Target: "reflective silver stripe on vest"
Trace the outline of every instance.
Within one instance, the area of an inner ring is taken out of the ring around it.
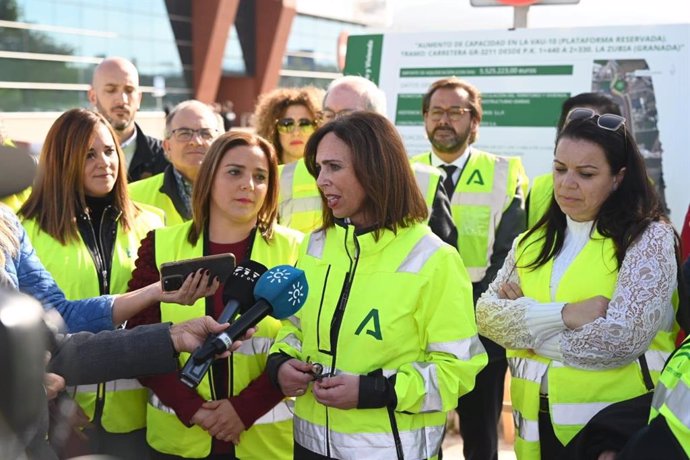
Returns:
[[[280,203],[277,205],[281,223],[285,224],[290,223],[293,215],[300,212],[319,211],[322,209],[322,201],[320,195],[309,197],[297,198],[293,198],[294,178],[296,167],[299,162],[292,162],[284,166],[280,178]]]
[[[292,199],[293,186],[294,178],[296,167],[299,162],[295,161],[284,165],[280,177],[280,191],[283,199],[288,200]]]
[[[288,321],[296,328],[301,330],[301,321],[297,316],[293,315],[289,317],[288,316]]]
[[[302,348],[302,344],[295,334],[291,333],[286,336],[280,340],[280,343],[284,343],[299,352],[301,352]]]
[[[668,389],[663,382],[664,381],[659,380],[654,390],[653,400],[650,406],[658,411],[667,399]]]
[[[120,391],[139,390],[144,388],[137,379],[120,379],[118,380],[110,381],[105,383],[105,391],[108,392]],[[72,392],[76,389],[76,393],[96,393],[98,390],[98,384],[90,384],[88,385],[81,385],[74,387],[68,387],[68,391]]]
[[[316,258],[322,259],[326,241],[326,235],[325,231],[321,230],[320,231],[311,233],[306,254]]]
[[[549,365],[538,361],[525,358],[511,357],[508,359],[512,377],[527,380],[536,384],[541,384],[543,376],[547,371]]]
[[[677,384],[673,389],[668,390],[660,381],[655,392],[653,405],[658,411],[665,402],[667,407],[675,417],[679,421],[688,429],[690,429],[690,388],[684,380],[680,379]],[[656,392],[660,387],[664,388],[663,394],[659,396],[658,402]]]
[[[169,414],[176,415],[175,411],[171,408],[163,404],[157,396],[151,391],[149,391],[149,398],[148,403],[155,408]]]
[[[295,442],[312,451],[324,456],[329,454],[325,441],[330,438],[330,457],[345,460],[384,459],[395,459],[397,456],[392,433],[342,433],[328,430],[323,426],[317,425],[295,416],[294,423]],[[442,439],[444,428],[442,424],[441,426],[429,426],[416,430],[399,432],[404,458],[409,459],[417,459],[430,458],[438,454]]]
[[[412,367],[421,375],[424,382],[425,392],[426,393],[421,407],[420,412],[436,412],[442,410],[442,399],[440,391],[437,372],[437,368],[434,363],[422,362],[413,362]]]
[[[468,361],[477,355],[484,354],[485,350],[478,336],[476,335],[469,338],[459,340],[450,342],[443,342],[429,343],[427,346],[427,352],[442,352],[451,354],[463,361]]]
[[[584,402],[582,403],[566,403],[550,404],[550,411],[553,423],[557,425],[585,425],[595,415],[600,411],[613,403],[611,402]]]
[[[424,167],[428,166],[420,163],[414,163],[413,166],[413,171],[415,178],[417,184],[427,205],[428,212],[427,223],[431,215],[433,200],[430,204],[427,200],[432,176],[435,178],[439,176],[431,172]],[[430,166],[432,168],[434,167]]]
[[[454,193],[451,202],[451,206],[455,205],[460,206],[486,206],[490,208],[490,213],[491,217],[490,228],[487,241],[487,261],[490,261],[493,251],[493,246],[495,239],[495,233],[501,221],[506,200],[509,170],[510,164],[508,159],[497,155],[494,168],[493,187],[491,193]],[[480,281],[484,278],[487,267],[467,267],[472,283]]]
[[[292,419],[294,411],[294,399],[286,399],[277,404],[275,407],[255,421],[253,425],[276,423]]]
[[[298,162],[293,162],[285,165],[281,171],[280,180],[280,201],[278,206],[278,210],[281,222],[285,222],[289,220],[292,214],[291,203],[292,203],[293,185],[296,166]]]
[[[243,342],[241,347],[233,353],[240,354],[250,356],[261,354],[268,354],[269,350],[273,343],[273,339],[266,337],[258,337],[254,336],[249,340]]]
[[[476,268],[478,267],[466,267],[469,276],[471,281],[473,282],[477,282],[482,280],[483,279],[486,272],[486,268],[482,267]],[[489,250],[492,252],[492,249]]]
[[[647,364],[650,371],[655,371],[660,372],[663,370],[665,363],[671,353],[663,351],[657,350],[649,350],[644,353]]]
[[[439,238],[429,234],[422,237],[416,244],[398,268],[397,272],[417,273],[421,271],[424,265],[443,244]]]
[[[531,442],[539,442],[539,428],[538,421],[531,420],[525,419],[519,411],[513,409],[513,415],[514,421],[519,437],[526,441]]]

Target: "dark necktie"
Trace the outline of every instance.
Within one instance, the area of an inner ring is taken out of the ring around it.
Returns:
[[[458,168],[454,166],[447,166],[448,171],[447,176],[445,181],[439,183],[436,192],[432,206],[429,222],[429,226],[434,234],[438,236],[445,242],[456,248],[457,248],[457,229],[453,220],[448,190],[449,190],[451,195],[453,191],[452,178],[453,171]],[[447,189],[446,182],[450,184],[450,188]],[[445,170],[446,166],[442,166]]]
[[[441,165],[440,167],[446,172],[446,176],[443,182],[444,187],[449,200],[453,198],[452,197],[454,192],[455,185],[453,180],[453,176],[458,168],[457,166],[451,165]]]

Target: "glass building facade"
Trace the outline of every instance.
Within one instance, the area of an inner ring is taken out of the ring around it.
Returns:
[[[141,86],[145,95],[141,109],[161,109],[164,104],[173,104],[193,96],[191,59],[192,43],[179,37],[191,37],[191,1],[173,0],[119,0],[115,2],[100,0],[1,0],[0,5],[0,110],[5,112],[62,110],[72,107],[89,105],[86,94],[95,67],[104,56],[122,56],[132,61],[139,69]],[[280,86],[296,86],[308,84],[324,87],[339,74],[336,53],[337,39],[341,32],[361,32],[366,26],[352,23],[298,14],[293,22],[281,73]],[[224,75],[244,75],[246,68],[234,25],[230,32],[222,65]],[[154,78],[160,82],[162,77],[165,83],[165,97],[154,98]]]
[[[166,90],[165,103],[172,103],[189,98],[191,91],[185,79],[179,49],[172,31],[175,22],[190,23],[189,17],[169,15],[164,0],[120,0],[113,2],[93,0],[3,0],[0,12],[0,109],[4,111],[34,111],[61,110],[76,106],[88,106],[85,92],[90,84],[93,70],[101,58],[108,56],[122,56],[131,60],[139,69],[140,83],[145,93],[152,93],[154,76],[164,77]],[[152,97],[144,97],[143,108],[155,108],[162,102]]]

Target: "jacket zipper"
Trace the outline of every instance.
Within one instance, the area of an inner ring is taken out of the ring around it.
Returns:
[[[353,234],[353,239],[355,247],[354,259],[347,247],[349,229],[348,225],[346,232],[344,241],[345,251],[350,261],[350,267],[345,277],[345,281],[343,285],[336,310],[331,325],[331,332],[330,330],[332,355],[331,364],[331,373],[336,369],[337,351],[339,334],[345,309],[348,301],[351,288],[359,261],[360,249],[357,236]],[[330,433],[329,410],[326,406],[326,440],[327,456],[330,457]]]
[[[100,224],[99,235],[96,235],[90,215],[87,212],[85,219],[87,223],[95,244],[95,248],[91,248],[88,244],[86,245],[94,260],[97,270],[100,274],[99,280],[100,288],[100,295],[109,294],[109,271],[105,264],[102,252],[105,250],[103,242],[103,232],[110,230],[105,227],[105,221],[106,215],[112,207],[107,205],[102,214],[100,220]],[[102,417],[105,404],[106,388],[106,383],[99,383],[97,387],[96,402],[94,412],[94,421],[97,421],[98,429],[105,431],[102,422]],[[115,247],[115,239],[111,246],[111,259],[111,265]],[[117,223],[117,216],[114,221]]]

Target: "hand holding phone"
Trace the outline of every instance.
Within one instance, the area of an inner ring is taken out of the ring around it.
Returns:
[[[217,278],[221,283],[225,283],[235,267],[235,256],[231,253],[220,254],[164,263],[160,267],[162,285],[164,291],[174,291],[179,289],[187,277],[200,269],[204,269],[209,271],[209,285]]]

